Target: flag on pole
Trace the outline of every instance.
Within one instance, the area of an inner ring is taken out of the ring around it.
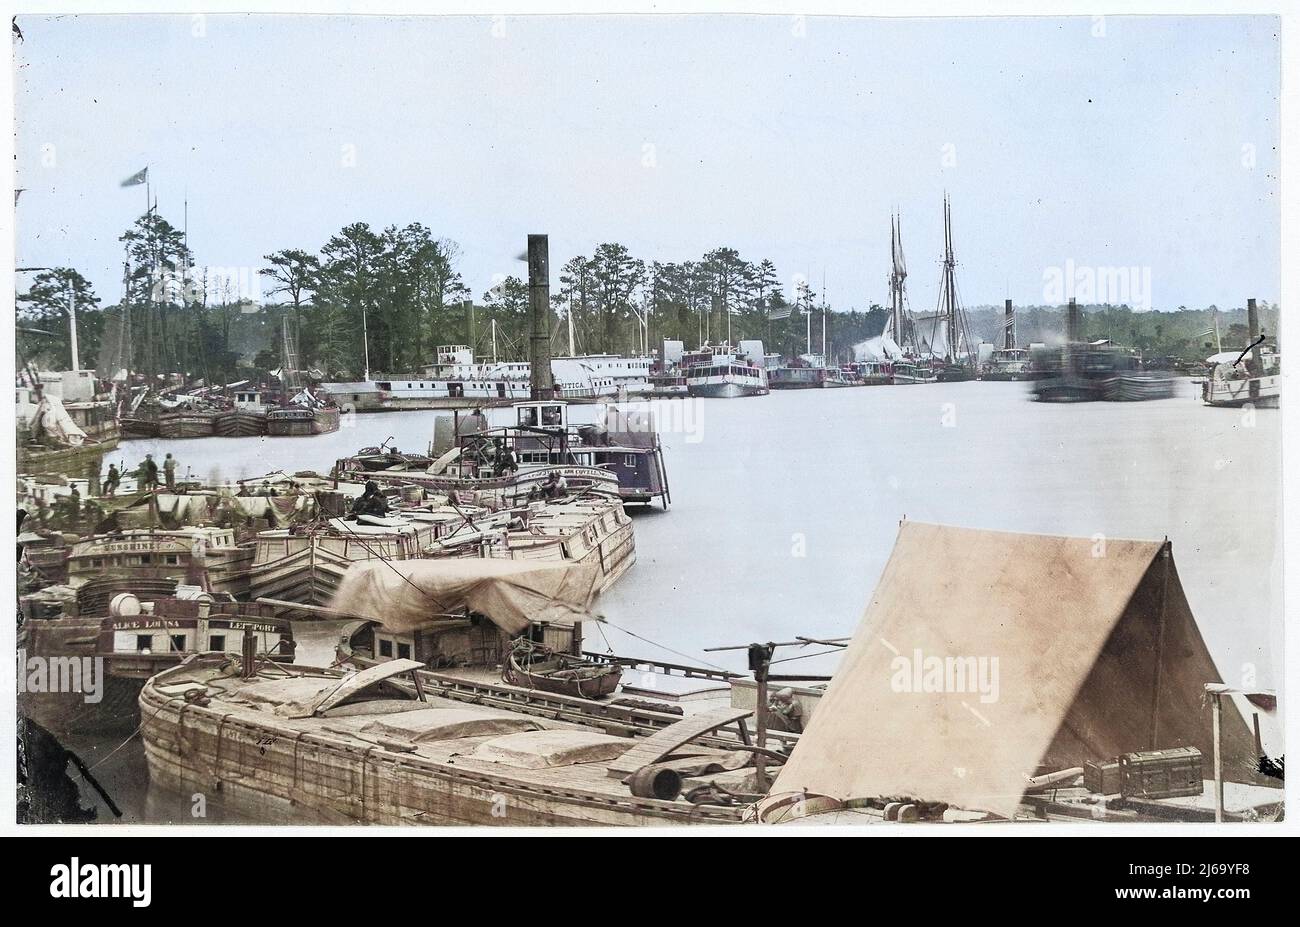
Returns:
[[[124,188],[138,185],[146,183],[148,179],[148,166],[121,182],[120,186]]]

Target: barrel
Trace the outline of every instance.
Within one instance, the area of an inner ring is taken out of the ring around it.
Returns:
[[[137,596],[129,592],[122,592],[113,596],[109,604],[109,614],[113,617],[129,617],[141,614],[141,605]]]
[[[680,774],[670,767],[650,765],[641,768],[631,776],[628,784],[631,792],[634,796],[642,798],[651,798],[668,801],[674,800],[681,794],[682,782]]]

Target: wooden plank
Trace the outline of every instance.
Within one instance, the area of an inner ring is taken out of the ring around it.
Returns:
[[[753,713],[750,709],[726,707],[714,709],[689,716],[678,722],[656,732],[638,743],[609,766],[607,774],[611,777],[623,778],[661,759],[692,739],[748,717]]]

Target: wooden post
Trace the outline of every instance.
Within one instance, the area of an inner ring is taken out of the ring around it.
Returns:
[[[252,678],[255,674],[256,650],[257,640],[254,631],[250,628],[245,628],[242,639],[241,672],[242,678]]]
[[[1212,693],[1213,728],[1214,772],[1215,804],[1215,823],[1222,823],[1224,811],[1224,787],[1222,769],[1221,734],[1221,693]]]
[[[773,643],[761,644],[756,643],[749,646],[749,663],[756,682],[756,696],[755,717],[756,727],[755,744],[758,750],[755,754],[756,785],[759,790],[765,792],[768,786],[766,772],[766,761],[762,752],[766,747],[768,696],[768,676],[771,658],[775,647]]]
[[[530,342],[531,380],[531,394],[534,401],[555,399],[555,392],[551,356],[551,341],[549,319],[549,254],[548,237],[543,234],[529,234],[527,241],[527,250],[529,281],[529,299],[531,322]]]

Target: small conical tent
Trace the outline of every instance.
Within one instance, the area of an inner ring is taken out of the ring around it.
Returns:
[[[1205,755],[1208,774],[1213,754],[1211,711],[1204,704],[1204,684],[1222,681],[1192,616],[1167,542],[1084,539],[992,532],[904,522],[889,561],[845,656],[788,762],[781,768],[767,802],[799,792],[841,800],[903,796],[1011,816],[1021,800],[1028,776],[1145,750],[1194,745]],[[1253,782],[1257,759],[1252,736],[1236,707],[1225,703],[1222,737],[1225,777],[1236,781]]]

